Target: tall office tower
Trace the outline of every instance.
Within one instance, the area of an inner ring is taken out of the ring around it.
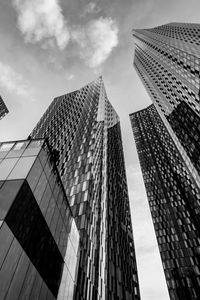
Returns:
[[[149,202],[168,286],[171,299],[198,299],[200,294],[200,269],[200,212],[199,208],[200,192],[200,103],[199,96],[200,32],[200,24],[193,24],[171,23],[150,29],[133,30],[133,35],[135,39],[135,53],[134,66],[153,102],[149,108],[130,115]]]
[[[68,94],[55,98],[31,134],[32,138],[47,137],[57,160],[57,164],[62,180],[80,235],[80,258],[77,279],[77,288],[73,299],[140,299],[132,229],[125,170],[119,118],[107,97],[101,76],[95,81],[78,90]]]
[[[200,184],[200,92],[199,94],[200,85],[200,24],[171,23],[166,25],[160,26],[150,29],[134,30],[133,35],[135,38],[135,53],[134,66],[140,77],[160,115],[168,129],[177,147],[181,153],[194,179]]]
[[[199,299],[200,291],[200,195],[200,191],[175,144],[154,105],[152,104],[147,108],[130,115],[131,122],[145,185],[146,189],[155,230],[160,252],[170,297],[173,300],[190,300]]]
[[[1,96],[0,97],[0,119],[1,119],[9,112]]]

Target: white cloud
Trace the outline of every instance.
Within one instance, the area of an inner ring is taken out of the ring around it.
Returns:
[[[90,21],[84,28],[75,29],[72,33],[72,38],[78,43],[81,48],[81,55],[86,61],[89,66],[93,68],[97,67],[103,63],[107,59],[111,52],[113,48],[117,46],[118,42],[118,28],[114,20],[110,18],[104,18],[102,17],[98,19]]]
[[[96,13],[100,12],[101,9],[99,8],[95,2],[89,2],[86,6],[81,16],[84,17],[89,14]]]
[[[56,44],[61,51],[66,47],[70,40],[75,40],[79,46],[80,54],[81,58],[85,59],[88,65],[93,68],[100,66],[108,57],[114,47],[116,47],[118,43],[118,28],[115,21],[113,19],[100,17],[99,19],[93,20],[88,23],[83,27],[79,26],[69,26],[62,12],[62,9],[58,0],[13,0],[14,5],[18,13],[18,26],[26,41],[32,43],[40,43],[43,49],[55,48]],[[85,13],[91,13],[100,10],[94,2],[90,2],[85,9]]]
[[[19,28],[24,36],[26,41],[32,43],[41,42],[45,44],[45,46],[50,46],[50,48],[54,41],[62,51],[66,46],[69,40],[70,36],[61,8],[59,4],[58,0],[13,0],[14,5],[18,13],[18,24]]]
[[[2,62],[0,62],[0,85],[4,88],[9,92],[14,93],[18,95],[23,97],[27,97],[32,100],[34,100],[32,95],[33,93],[33,91],[30,85],[21,75],[22,74],[17,73],[13,68],[8,65],[7,65]]]

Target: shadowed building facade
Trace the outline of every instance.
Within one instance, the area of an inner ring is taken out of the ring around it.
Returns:
[[[55,164],[53,154],[47,142],[43,139],[37,139],[12,142],[4,142],[0,144],[0,299],[14,299],[19,300],[23,299],[56,300],[73,299],[73,295],[76,281],[76,267],[78,259],[79,235],[58,171]]]
[[[73,299],[140,299],[134,245],[128,196],[124,161],[119,118],[107,97],[101,76],[95,81],[78,90],[68,94],[55,98],[31,134],[32,138],[46,137],[57,159],[57,165],[80,235],[80,258],[77,277],[77,287]]]
[[[199,96],[200,25],[196,24],[172,23],[150,29],[134,30],[135,50],[134,66],[153,102],[150,107],[130,115],[131,122],[135,139],[140,162],[157,238],[169,291],[171,299],[198,299],[200,294],[200,214],[199,206],[200,202],[200,104]]]
[[[9,112],[6,105],[5,104],[1,96],[0,97],[0,120]]]

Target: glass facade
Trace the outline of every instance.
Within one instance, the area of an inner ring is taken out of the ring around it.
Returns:
[[[152,100],[153,105],[141,111],[131,114],[130,117],[150,206],[166,278],[171,299],[177,300],[199,299],[200,291],[200,273],[199,269],[200,261],[200,212],[199,208],[200,192],[200,95],[199,67],[200,63],[200,24],[171,23],[149,29],[139,29],[133,31],[135,43],[135,51],[134,66]]]
[[[143,110],[130,115],[131,122],[140,162],[154,225],[164,270],[170,295],[170,299],[177,300],[199,299],[200,291],[200,230],[200,212],[199,208],[200,204],[200,190],[191,175],[183,159],[158,113],[154,105]]]
[[[121,138],[119,118],[107,97],[102,78],[101,77],[77,91],[55,98],[30,135],[34,138],[47,137],[56,158],[56,162],[66,194],[69,200],[71,208],[80,236],[80,259],[78,267],[77,286],[74,299],[139,299],[139,289],[130,215],[129,204]],[[121,252],[120,245],[126,245],[126,258]],[[116,202],[122,211],[120,216],[115,207]],[[114,251],[115,245],[117,250],[116,257]],[[115,191],[116,186],[121,187]],[[115,150],[115,155],[110,154]]]
[[[51,151],[47,142],[43,139],[0,143],[0,172],[1,176],[0,187],[0,285],[0,299],[73,299],[76,277],[76,267],[79,256],[78,250],[79,240],[79,234],[72,216],[72,213]]]
[[[160,26],[150,29],[133,30],[133,35],[135,39],[135,51],[134,66],[148,92],[162,119],[169,131],[178,149],[182,155],[194,179],[198,182],[200,188],[200,161],[199,154],[200,132],[200,101],[199,97],[200,83],[200,75],[199,71],[200,59],[200,52],[199,48],[200,38],[200,24],[174,23]]]
[[[9,112],[6,105],[5,104],[1,96],[0,97],[0,120]]]

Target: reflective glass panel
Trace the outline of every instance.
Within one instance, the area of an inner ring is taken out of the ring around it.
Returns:
[[[40,178],[42,171],[43,170],[40,162],[38,158],[37,158],[33,165],[33,168],[32,166],[31,170],[28,175],[27,180],[32,190],[32,192],[35,188]]]
[[[0,190],[0,219],[4,219],[17,194],[24,181],[22,180],[11,180],[9,181],[5,181],[5,182]]]
[[[29,142],[30,141],[24,141],[22,142],[17,142],[8,154],[7,157],[20,157],[24,151],[27,146]]]
[[[6,151],[6,152],[10,150],[14,144],[15,143],[2,143],[0,147],[0,152]]]
[[[44,140],[38,140],[34,141],[31,141],[26,150],[24,151],[23,156],[34,156],[38,154],[39,153],[44,142]]]
[[[9,179],[21,179],[26,178],[36,158],[37,157],[31,156],[33,157],[22,157],[20,158],[10,174],[8,178]]]
[[[0,180],[5,180],[8,176],[18,160],[18,158],[12,158],[8,159],[4,159],[0,165]]]

